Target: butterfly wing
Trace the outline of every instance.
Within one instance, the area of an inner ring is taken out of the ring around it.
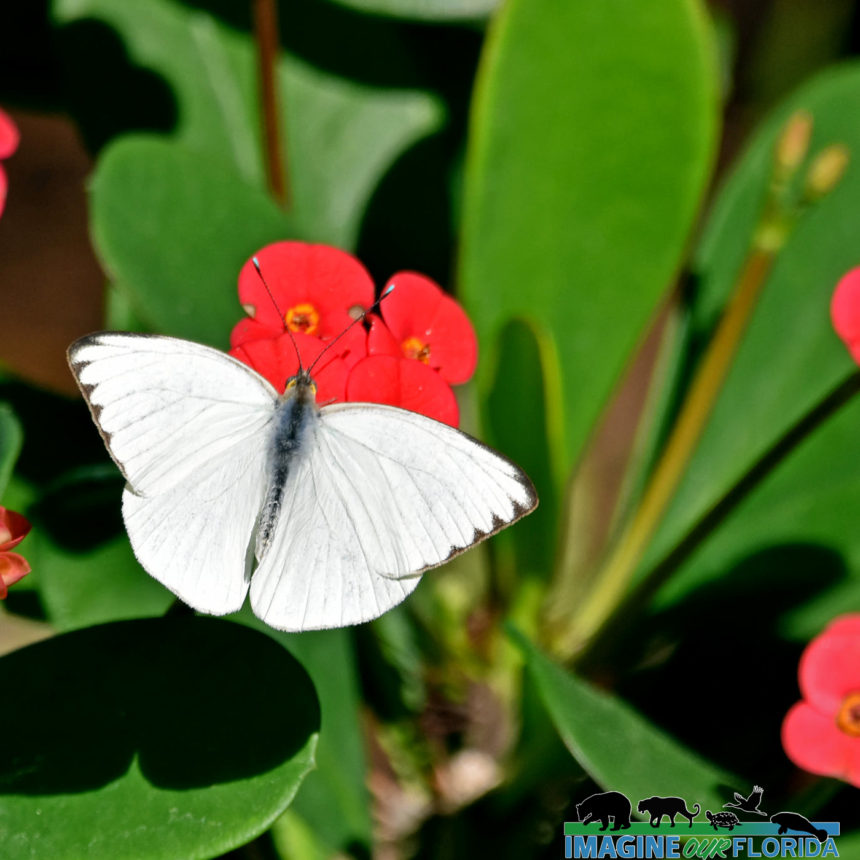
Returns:
[[[136,494],[157,495],[181,482],[217,456],[259,433],[272,420],[277,394],[270,384],[249,367],[216,349],[176,338],[128,333],[101,332],[81,338],[69,346],[68,361],[110,453]]]
[[[123,495],[123,516],[135,555],[146,570],[195,609],[216,615],[240,609],[248,587],[248,548],[264,495],[268,430],[278,396],[270,384],[252,370],[219,350],[172,338],[105,331],[77,340],[69,349],[69,363],[112,456],[129,483]]]
[[[364,404],[336,404],[322,409],[318,420],[313,423],[288,478],[283,509],[271,546],[252,579],[250,597],[255,614],[275,628],[294,631],[357,624],[377,617],[403,600],[417,585],[421,572],[440,564],[530,512],[538,502],[530,480],[515,464],[463,433],[418,414],[387,406]]]

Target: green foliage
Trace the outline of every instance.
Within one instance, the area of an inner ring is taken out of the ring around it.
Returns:
[[[313,687],[298,663],[264,635],[221,620],[186,617],[113,623],[67,634],[0,658],[0,685],[15,693],[4,702],[4,718],[16,737],[0,754],[0,835],[8,859],[26,858],[210,857],[242,844],[265,830],[290,803],[313,762],[320,716]]]
[[[860,262],[856,239],[860,226],[860,168],[852,163],[838,187],[803,218],[777,259],[709,423],[649,557],[654,562],[718,501],[787,430],[854,371],[853,363],[829,324],[829,297],[840,276]],[[792,95],[770,116],[724,187],[714,207],[694,263],[698,286],[692,310],[695,328],[700,337],[712,327],[742,264],[763,201],[775,138],[790,113],[802,107],[814,117],[812,152],[829,143],[843,142],[854,152],[860,152],[860,68],[855,64],[828,71]],[[799,476],[790,497],[803,497],[808,476]],[[797,518],[790,527],[801,526]]]
[[[738,783],[729,773],[713,765],[681,745],[623,702],[596,689],[551,661],[524,636],[514,630],[512,637],[524,653],[527,667],[563,741],[585,771],[605,790],[618,790],[632,799],[653,796],[682,796],[707,808],[722,807],[724,787]],[[686,707],[692,712],[698,708],[696,697],[689,697]]]
[[[565,480],[642,331],[677,272],[713,157],[716,122],[716,75],[709,35],[699,9],[685,0],[614,0],[595,5],[554,0],[515,0],[504,6],[489,35],[475,94],[465,188],[461,285],[481,341],[493,350],[502,326],[514,316],[523,317],[551,340],[552,348],[542,354],[548,380],[561,380],[549,435],[564,439],[553,466],[557,487]],[[484,361],[478,371],[485,391],[493,361]]]
[[[354,250],[375,276],[425,265],[443,279],[455,258],[458,284],[482,351],[475,386],[462,395],[463,424],[523,466],[538,488],[541,506],[530,518],[426,579],[403,605],[364,628],[288,634],[267,628],[246,609],[221,621],[193,617],[135,561],[118,512],[123,480],[107,457],[82,405],[3,378],[0,409],[0,502],[25,513],[35,526],[22,549],[34,572],[13,586],[0,621],[40,621],[48,641],[0,657],[7,743],[0,757],[0,853],[4,857],[206,858],[241,847],[271,828],[267,842],[245,850],[306,860],[374,854],[380,837],[405,856],[544,855],[575,802],[599,789],[677,796],[715,810],[749,778],[786,810],[845,809],[837,784],[804,788],[780,750],[779,722],[795,697],[799,647],[839,613],[860,610],[857,452],[860,375],[828,321],[829,298],[838,277],[860,262],[860,67],[855,60],[822,71],[767,114],[709,202],[721,99],[734,103],[739,91],[778,92],[833,41],[847,12],[842,0],[804,33],[801,67],[774,48],[789,13],[774,5],[754,80],[733,88],[732,69],[752,52],[729,12],[720,12],[718,40],[699,0],[325,0],[280,5],[282,49],[275,64],[290,205],[279,206],[267,188],[251,5],[204,0],[52,0],[51,13],[72,93],[67,104],[95,158],[88,184],[91,243],[110,282],[107,325],[181,336],[223,348],[242,313],[235,294],[238,269],[260,246],[288,238]],[[602,565],[628,524],[749,252],[767,190],[777,134],[797,107],[815,118],[811,155],[830,143],[845,143],[853,158],[838,187],[803,213],[779,254],[673,500],[630,571],[664,577],[652,593],[619,589],[610,623],[591,652],[566,619],[601,581]],[[674,285],[684,287],[673,305],[620,499],[577,466],[600,430],[606,407]],[[740,133],[733,123],[724,153],[730,156]],[[554,660],[568,648],[571,671]],[[742,104],[745,121],[763,108]],[[857,834],[840,845],[849,857]]]
[[[22,444],[22,431],[19,423],[10,407],[5,404],[0,403],[0,497],[4,491],[11,475]]]

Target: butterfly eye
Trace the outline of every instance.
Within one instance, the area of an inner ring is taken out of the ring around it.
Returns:
[[[287,391],[295,387],[297,383],[297,378],[293,377],[288,380],[286,387]]]
[[[317,391],[317,387],[316,383],[312,380],[310,380],[309,385],[311,391],[314,396],[316,396]]]

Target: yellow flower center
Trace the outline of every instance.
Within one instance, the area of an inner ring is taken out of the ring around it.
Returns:
[[[415,336],[411,336],[402,342],[401,346],[404,354],[407,358],[415,359],[429,365],[430,351],[430,347]]]
[[[848,694],[844,699],[836,718],[838,728],[850,736],[860,736],[860,691],[856,691]]]
[[[313,305],[309,303],[299,303],[289,309],[285,315],[285,321],[288,329],[294,332],[302,332],[309,335],[314,335],[318,332],[320,317],[319,313]]]

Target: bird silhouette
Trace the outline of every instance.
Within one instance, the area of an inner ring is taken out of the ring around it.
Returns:
[[[739,809],[747,813],[766,816],[766,813],[758,809],[760,803],[763,795],[763,789],[756,785],[748,797],[745,797],[736,791],[734,794],[735,802],[726,802],[723,807],[730,807]]]

